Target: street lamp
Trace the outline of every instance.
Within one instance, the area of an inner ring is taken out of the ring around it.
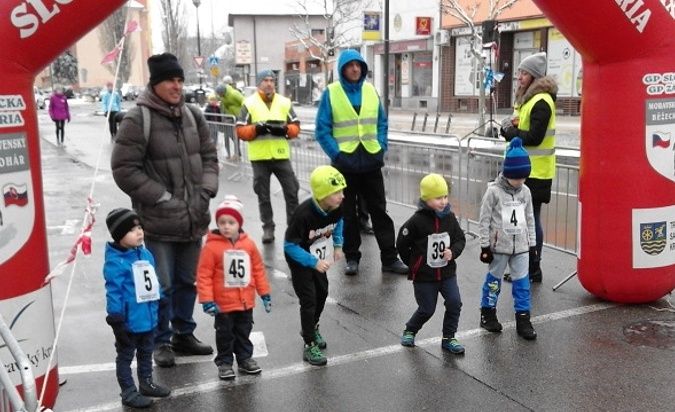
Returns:
[[[192,0],[192,1],[196,8],[197,33],[197,40],[198,56],[202,57],[201,56],[201,50],[200,33],[199,16],[198,9],[201,3],[201,0]],[[203,97],[200,95],[203,94],[202,87],[202,79],[201,72],[202,68],[200,66],[198,70],[199,84],[199,90],[202,91],[198,97],[199,98]]]

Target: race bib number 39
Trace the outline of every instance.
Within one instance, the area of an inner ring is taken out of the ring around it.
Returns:
[[[251,268],[250,257],[246,251],[240,250],[229,250],[224,252],[223,260],[224,276],[224,286],[231,288],[247,287],[250,283],[251,277]]]
[[[450,238],[448,232],[444,233],[436,233],[428,236],[427,255],[427,265],[433,268],[439,268],[447,265],[448,261],[443,258],[444,251],[450,247]]]
[[[159,300],[160,298],[159,283],[153,266],[147,261],[141,260],[133,263],[132,268],[134,279],[136,298],[136,302],[141,303]]]
[[[525,205],[516,201],[502,202],[502,225],[504,232],[508,235],[518,235],[523,233],[526,226],[525,213]]]

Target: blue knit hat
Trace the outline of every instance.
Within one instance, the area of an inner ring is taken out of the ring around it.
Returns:
[[[502,170],[504,177],[514,179],[526,178],[530,175],[531,169],[531,164],[529,156],[527,152],[522,145],[522,141],[519,137],[515,137],[511,141],[506,150],[506,152]]]
[[[260,85],[261,82],[267,77],[272,77],[276,79],[276,77],[273,71],[269,69],[264,69],[260,71],[259,71],[256,76],[256,85]]]

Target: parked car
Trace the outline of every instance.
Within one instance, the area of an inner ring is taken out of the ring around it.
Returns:
[[[206,98],[208,94],[213,93],[213,90],[207,87],[191,86],[184,86],[183,92],[185,97],[185,101],[189,103],[196,103],[203,104],[206,102]]]
[[[123,100],[127,101],[131,101],[136,99],[142,90],[142,87],[129,84],[130,83],[124,83],[121,88],[121,96]]]
[[[40,90],[36,87],[34,87],[34,96],[35,104],[37,109],[45,109],[46,105],[46,101],[45,97]]]
[[[101,97],[100,94],[102,90],[102,88],[98,87],[92,87],[88,88],[84,88],[80,90],[80,95],[85,101],[89,102],[93,102],[100,101]]]

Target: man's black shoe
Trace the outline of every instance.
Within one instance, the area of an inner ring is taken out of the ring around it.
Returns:
[[[173,351],[171,345],[167,344],[162,344],[156,348],[153,352],[153,356],[155,364],[160,367],[171,367],[175,365],[175,356]]]
[[[383,264],[382,267],[382,271],[385,272],[389,272],[399,274],[408,274],[409,269],[401,260],[397,259],[396,260],[389,264]]]
[[[241,372],[252,375],[259,374],[262,370],[255,360],[250,358],[240,362],[238,360],[238,370]]]
[[[213,353],[212,347],[199,341],[193,334],[184,334],[178,335],[174,334],[171,338],[171,344],[174,350],[184,355],[209,355]]]
[[[345,273],[345,275],[349,276],[353,276],[358,274],[358,262],[354,260],[348,260],[346,264]]]

